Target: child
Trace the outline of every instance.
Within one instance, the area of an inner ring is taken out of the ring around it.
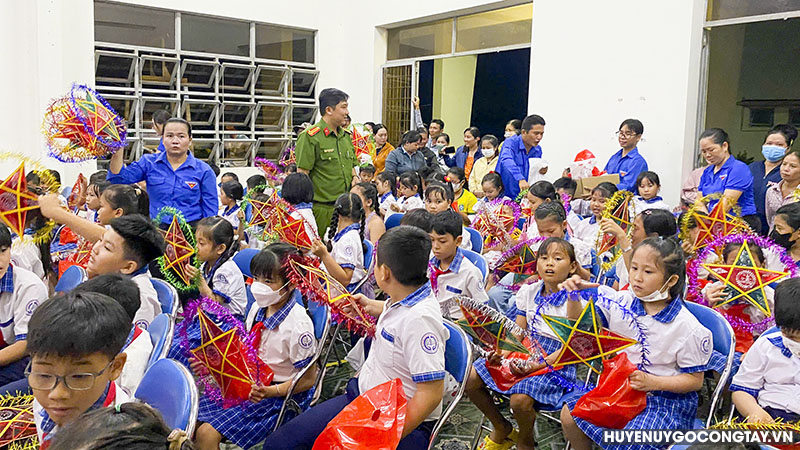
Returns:
[[[800,295],[800,279],[794,278],[783,281],[775,290],[775,321],[779,331],[763,334],[745,355],[738,372],[734,377],[731,384],[732,398],[737,410],[744,418],[744,422],[750,423],[759,422],[768,424],[780,419],[785,423],[796,423],[800,418],[800,384],[797,379],[797,375],[800,371],[800,306],[797,301]]]
[[[48,299],[48,291],[42,280],[30,271],[11,264],[11,251],[12,239],[9,229],[4,225],[0,224],[0,332],[5,345],[0,351],[0,386],[4,386],[24,378],[24,372],[29,360],[26,349],[26,337],[28,333],[28,323],[31,315],[41,303]],[[1,392],[5,389],[0,387]]]
[[[47,448],[48,442],[60,427],[73,422],[83,413],[91,409],[118,405],[129,401],[129,394],[116,383],[125,364],[127,356],[122,350],[131,329],[130,319],[121,305],[107,296],[92,292],[71,292],[56,297],[43,303],[33,314],[30,320],[27,339],[31,362],[28,371],[28,381],[34,396],[33,413],[41,448]]]
[[[257,174],[250,176],[246,181],[247,189],[248,193],[249,191],[258,192],[259,191],[258,187],[266,185],[266,179],[263,175]],[[263,188],[260,190],[263,191]]]
[[[606,319],[610,330],[628,336],[638,336],[631,323],[631,311],[636,317],[639,327],[643,330],[648,360],[642,361],[642,344],[638,343],[623,350],[634,365],[640,365],[640,369],[628,376],[634,390],[648,393],[645,409],[624,426],[625,430],[652,429],[692,429],[698,407],[698,392],[702,388],[704,371],[709,370],[712,359],[712,335],[683,304],[681,297],[685,281],[685,260],[679,243],[673,238],[647,238],[634,250],[629,275],[631,282],[631,291],[617,292],[606,286],[597,287],[597,292],[622,304],[624,308],[606,308],[598,302],[598,309]],[[577,398],[565,404],[561,414],[562,429],[569,442],[577,450],[591,449],[592,441],[601,444],[603,429],[583,419],[573,418],[571,412]],[[562,285],[567,291],[596,286],[573,277]],[[641,449],[657,448],[640,445]]]
[[[375,176],[375,167],[371,164],[366,164],[361,166],[359,171],[359,175],[361,179],[361,182],[372,183]]]
[[[566,390],[557,382],[554,375],[549,373],[523,378],[506,391],[500,389],[488,371],[487,365],[497,365],[502,355],[494,353],[487,359],[481,358],[475,361],[467,382],[466,392],[470,399],[492,423],[493,431],[485,438],[484,448],[507,448],[511,447],[510,435],[519,433],[515,439],[518,449],[534,448],[533,427],[536,414],[535,405],[548,405],[555,406]],[[533,336],[548,355],[551,364],[561,347],[559,339],[537,314],[541,298],[559,291],[558,285],[577,272],[578,266],[573,248],[569,242],[559,238],[549,238],[543,242],[537,255],[537,271],[540,281],[523,286],[515,296],[517,314],[515,319],[518,326]],[[510,396],[511,408],[519,428],[518,433],[509,421],[503,417],[495,404],[487,387],[492,390]],[[541,314],[567,317],[567,298],[564,294],[558,301],[541,308]],[[543,366],[538,360],[528,364],[511,364],[510,368],[515,375],[522,376],[529,375]],[[559,375],[566,380],[575,380],[575,365],[559,370]]]
[[[451,210],[454,201],[454,197],[452,189],[450,185],[441,183],[435,181],[431,181],[425,191],[425,209],[433,215],[437,214],[444,211]],[[463,249],[472,250],[471,234],[464,228],[462,228],[461,236],[461,240],[458,246]]]
[[[431,233],[433,228],[433,214],[425,209],[415,209],[403,215],[400,224],[402,225],[406,225],[418,228],[422,230],[426,233]]]
[[[187,275],[192,279],[202,274],[198,279],[198,288],[200,295],[214,300],[229,309],[234,316],[244,317],[246,313],[247,298],[243,274],[232,258],[235,251],[233,229],[229,222],[219,216],[203,218],[197,225],[196,239],[197,243],[197,251],[196,256],[203,264],[199,270],[192,266],[187,267]]]
[[[139,289],[141,305],[134,318],[134,324],[140,328],[147,329],[151,321],[162,312],[158,296],[152,284],[148,264],[163,254],[165,247],[165,242],[162,235],[152,222],[137,214],[133,214],[111,220],[109,227],[104,233],[101,240],[94,245],[87,266],[87,273],[90,278],[109,273],[119,273],[131,276]]]
[[[135,282],[125,275],[114,273],[98,276],[87,281],[75,288],[73,292],[94,292],[108,296],[118,302],[125,310],[132,325],[141,304],[139,290]],[[119,380],[119,385],[129,393],[135,392],[147,368],[153,348],[149,332],[139,327],[133,326],[122,350],[128,355]]]
[[[244,191],[242,185],[237,181],[228,181],[221,184],[220,189],[219,200],[222,210],[219,215],[232,224],[234,231],[238,230],[240,223],[239,211],[240,211],[239,203],[242,199],[244,195]]]
[[[504,196],[504,190],[501,177],[497,172],[492,171],[488,173],[482,178],[481,185],[482,192],[484,195],[480,202],[487,203],[501,197],[508,198]]]
[[[328,231],[327,240],[327,245],[320,241],[313,242],[311,252],[321,259],[327,272],[349,290],[365,277],[364,254],[365,250],[364,237],[365,213],[360,199],[356,194],[347,193],[339,196],[335,202],[334,211]]]
[[[375,272],[378,285],[390,297],[386,302],[367,299],[361,295],[357,297],[368,313],[379,318],[371,349],[357,377],[350,380],[344,394],[317,405],[284,425],[266,438],[263,448],[272,450],[293,449],[311,449],[316,439],[331,419],[360,394],[398,377],[408,400],[401,440],[397,448],[419,450],[428,448],[432,428],[441,414],[445,372],[444,349],[449,334],[443,323],[438,302],[432,294],[427,278],[426,264],[431,250],[430,237],[418,228],[398,225],[385,233],[377,249],[377,266]]]
[[[301,217],[305,220],[306,228],[306,232],[312,241],[319,238],[319,232],[316,221],[312,211],[313,189],[313,185],[308,175],[304,173],[294,173],[287,176],[282,184],[281,197],[293,206],[296,210],[296,214],[292,214],[296,219]]]
[[[527,217],[525,230],[528,240],[539,236],[537,228],[532,226],[533,214],[541,204],[549,202],[557,202],[559,199],[553,184],[544,180],[540,180],[530,186],[526,194],[521,203],[521,208],[532,211],[531,217]],[[572,227],[568,220],[570,230]]]
[[[481,272],[464,254],[463,250],[459,246],[463,231],[460,216],[452,210],[448,210],[437,213],[433,217],[431,236],[433,257],[430,259],[428,273],[434,293],[440,304],[443,316],[454,319],[463,319],[463,315],[458,305],[448,300],[455,296],[463,295],[480,302],[486,302],[488,298],[485,288],[485,277]]]
[[[498,146],[499,142],[497,138],[490,134],[482,136],[480,144],[482,151],[483,157],[476,160],[470,173],[468,181],[469,185],[473,186],[473,193],[476,197],[481,198],[486,194],[482,189],[482,182],[487,174],[495,171],[499,158]]]
[[[84,413],[78,420],[65,427],[64,432],[56,434],[50,442],[49,450],[146,450],[157,449],[180,450],[191,450],[195,448],[183,430],[170,430],[159,412],[146,404],[130,402],[121,404],[119,408],[104,408]]]
[[[396,175],[390,172],[380,172],[375,178],[375,182],[379,197],[379,209],[382,216],[387,217],[390,210],[390,206],[396,202],[396,188],[397,186]]]
[[[364,234],[366,239],[376,245],[380,237],[386,232],[385,224],[378,212],[379,205],[377,188],[371,182],[360,182],[351,189],[351,193],[358,195],[368,214],[365,220],[366,229]]]
[[[634,197],[634,207],[637,212],[649,209],[658,209],[671,210],[670,208],[658,194],[661,188],[659,176],[654,172],[650,171],[643,171],[638,176],[636,180],[637,193]]]
[[[461,215],[465,224],[471,222],[467,216],[475,213],[474,208],[478,200],[468,189],[468,185],[466,179],[463,168],[458,167],[450,167],[447,173],[447,180],[450,184],[453,190],[455,200],[453,203],[453,209]]]
[[[285,267],[286,257],[299,256],[296,248],[284,243],[273,243],[253,257],[250,265],[254,280],[251,290],[257,304],[248,312],[246,324],[248,332],[260,335],[254,342],[257,348],[259,358],[274,371],[273,383],[268,386],[253,385],[250,394],[250,401],[237,408],[223,409],[218,403],[206,396],[201,396],[198,420],[203,423],[197,429],[195,440],[198,448],[205,449],[213,448],[218,449],[223,436],[245,450],[260,442],[273,429],[285,397],[296,374],[309,363],[315,353],[315,343],[313,323],[303,307],[301,294],[290,281]],[[298,381],[293,398],[304,410],[312,398],[316,371],[310,370]],[[193,363],[193,369],[198,368],[198,363]]]
[[[220,185],[230,181],[234,181],[239,182],[238,175],[232,172],[225,172],[220,178]]]
[[[86,201],[86,211],[85,218],[91,222],[97,222],[97,211],[100,206],[100,198],[104,189],[111,185],[109,182],[105,181],[105,174],[103,180],[95,183],[91,183],[87,186]]]
[[[399,176],[398,183],[397,192],[399,196],[396,202],[390,206],[390,211],[404,213],[417,208],[424,208],[424,204],[419,194],[422,194],[421,185],[421,180],[418,174],[413,171],[408,171]]]
[[[606,202],[617,192],[617,187],[611,183],[607,182],[603,182],[594,188],[591,193],[590,206],[592,217],[585,219],[580,219],[576,220],[575,217],[569,220],[572,224],[573,236],[593,248],[598,237],[599,222],[602,218]],[[570,215],[575,214],[571,210]]]

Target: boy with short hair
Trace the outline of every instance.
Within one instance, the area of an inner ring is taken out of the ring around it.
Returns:
[[[27,373],[28,381],[34,395],[33,414],[42,449],[46,449],[53,434],[61,427],[74,421],[83,413],[91,409],[116,405],[129,401],[129,396],[115,381],[123,370],[127,356],[122,350],[131,327],[129,317],[119,303],[105,295],[92,292],[71,292],[56,297],[43,303],[34,313],[29,322],[28,344],[31,360]]]
[[[418,208],[405,213],[401,219],[400,224],[405,225],[412,226],[420,229],[426,233],[431,233],[432,227],[433,215],[428,211],[426,209]]]
[[[371,164],[365,164],[360,167],[359,172],[360,177],[362,182],[369,182],[369,183],[373,182],[375,174],[375,167]]]
[[[136,284],[129,276],[116,273],[109,273],[92,278],[75,288],[73,292],[93,292],[106,295],[117,301],[125,310],[130,319],[132,324],[141,304],[139,289]],[[127,360],[119,379],[119,384],[129,393],[134,393],[144,375],[153,350],[153,346],[148,331],[137,326],[132,327],[123,350],[127,355]]]
[[[774,315],[779,331],[762,334],[744,356],[740,367],[731,384],[732,399],[739,413],[749,422],[773,423],[777,418],[790,423],[800,421],[800,384],[796,375],[800,372],[800,304],[797,300],[800,296],[800,278],[791,278],[780,283],[775,290],[774,303]]]
[[[134,214],[120,217],[112,220],[109,224],[110,228],[105,231],[102,239],[93,246],[91,255],[87,265],[87,271],[89,278],[108,273],[118,273],[129,275],[139,289],[141,304],[134,319],[134,325],[146,329],[154,318],[162,312],[158,296],[151,282],[151,278],[148,268],[148,264],[164,253],[165,243],[160,231],[142,215]]]
[[[455,296],[462,295],[481,302],[489,301],[485,288],[485,276],[472,261],[465,257],[464,251],[460,246],[462,238],[462,225],[461,216],[453,210],[446,210],[433,215],[431,235],[433,255],[429,263],[429,276],[434,293],[439,303],[444,316],[454,319],[462,319],[463,315],[457,303],[450,300]]]
[[[48,298],[47,288],[41,279],[31,271],[15,266],[11,263],[11,252],[12,238],[9,230],[4,224],[0,225],[0,348],[0,387],[24,378],[24,371],[28,361],[26,354],[28,324],[31,316],[38,306]]]
[[[450,332],[443,325],[438,302],[432,294],[425,267],[431,248],[430,237],[418,228],[400,225],[387,231],[381,238],[377,247],[377,261],[375,275],[378,285],[390,298],[385,302],[368,299],[360,294],[356,296],[369,314],[378,317],[375,336],[369,353],[357,377],[350,380],[346,393],[315,406],[284,425],[267,437],[263,447],[274,450],[285,449],[311,449],[316,439],[333,417],[358,396],[379,385],[397,378],[402,381],[404,393],[408,399],[404,428],[398,450],[427,449],[433,426],[441,414],[445,373],[444,348]]]

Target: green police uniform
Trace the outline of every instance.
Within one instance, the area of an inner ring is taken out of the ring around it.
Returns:
[[[349,192],[353,175],[353,170],[357,163],[355,152],[350,132],[340,127],[335,133],[324,120],[320,120],[317,124],[307,129],[299,135],[295,149],[297,164],[298,169],[308,170],[314,189],[314,200],[312,210],[315,216],[319,231],[321,235],[329,225],[333,212],[333,207],[337,198],[345,192]]]

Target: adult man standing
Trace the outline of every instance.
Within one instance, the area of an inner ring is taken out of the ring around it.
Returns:
[[[433,148],[439,135],[443,132],[444,126],[444,122],[440,119],[433,119],[428,128],[428,138],[426,142],[424,142],[424,147]],[[412,103],[414,110],[414,128],[424,127],[424,123],[422,117],[420,109],[420,101],[419,97],[414,97]]]
[[[342,91],[334,88],[328,88],[321,91],[319,98],[319,105],[322,116],[320,121],[300,134],[295,147],[298,171],[309,175],[314,187],[313,212],[321,235],[330,224],[335,202],[339,195],[349,191],[354,178],[359,182],[356,172],[357,161],[350,132],[343,128],[348,116],[348,95]]]
[[[545,120],[541,116],[533,114],[526,117],[522,122],[521,133],[505,139],[496,170],[501,176],[506,196],[515,199],[522,190],[528,189],[529,185],[528,181],[530,166],[529,158],[542,158],[542,150],[539,145],[544,133]],[[543,174],[547,171],[546,166],[539,172]]]

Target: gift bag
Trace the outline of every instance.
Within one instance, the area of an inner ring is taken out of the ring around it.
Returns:
[[[407,400],[404,394],[401,381],[396,378],[373,388],[357,397],[335,417],[329,423],[314,443],[313,450],[329,450],[333,449],[350,450],[392,450],[396,448],[401,438],[404,426]]]
[[[621,353],[615,357],[603,362],[604,369],[595,388],[580,398],[572,411],[573,417],[581,418],[597,426],[606,428],[621,429],[631,420],[646,408],[646,392],[633,390],[627,377],[638,368],[629,361],[625,353]]]
[[[517,375],[512,372],[510,365],[522,361],[526,361],[531,357],[519,352],[511,352],[507,357],[503,359],[501,364],[497,366],[489,364],[487,359],[485,365],[496,386],[502,391],[507,391],[517,383],[523,379],[530,377],[542,375],[551,371],[560,369],[561,367],[555,368],[545,367],[541,369],[524,376]]]

